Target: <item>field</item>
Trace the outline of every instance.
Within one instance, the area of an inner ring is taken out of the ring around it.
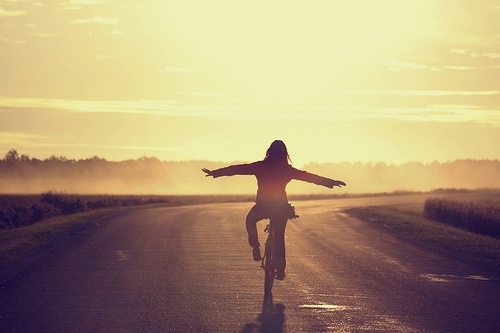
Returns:
[[[461,257],[476,263],[500,270],[500,240],[498,236],[498,230],[500,226],[500,190],[483,190],[481,191],[445,191],[430,194],[424,205],[386,206],[355,208],[345,211],[350,215],[376,225],[393,234],[425,247],[429,247],[455,257]]]
[[[498,239],[500,239],[500,205],[488,202],[474,201],[456,201],[447,199],[435,198],[428,198],[424,206],[425,216],[430,219],[469,231]]]

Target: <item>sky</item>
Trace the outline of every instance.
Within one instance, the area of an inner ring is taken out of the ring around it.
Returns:
[[[170,161],[184,160],[247,161],[262,159],[271,141],[279,138],[286,143],[295,166],[314,162],[382,162],[390,163],[448,161],[459,159],[500,159],[500,2],[491,0],[351,0],[279,1],[195,0],[0,0],[0,157],[12,149],[35,158],[58,156],[79,159],[95,156],[116,161],[148,156]]]

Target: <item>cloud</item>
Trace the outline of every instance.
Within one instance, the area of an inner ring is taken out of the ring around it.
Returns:
[[[100,4],[104,4],[107,2],[104,0],[70,0],[69,3],[71,5],[93,5]]]
[[[2,42],[7,43],[22,44],[26,44],[26,41],[20,40],[13,40],[0,36],[0,43]]]
[[[64,10],[79,10],[83,8],[84,6],[105,4],[108,2],[104,0],[70,0],[69,2],[65,3],[61,3],[61,8]]]
[[[61,36],[59,34],[53,33],[44,33],[38,32],[40,33],[34,33],[35,36],[43,38],[49,38]]]
[[[97,59],[104,60],[111,60],[115,59],[115,57],[107,55],[103,55],[97,54],[99,55],[95,55],[96,60]]]
[[[196,69],[191,67],[164,67],[166,68],[159,69],[158,72],[177,73],[192,73],[196,72]]]
[[[426,65],[414,63],[400,62],[395,62],[387,65],[390,71],[400,71],[404,69],[417,70],[432,70],[434,69]]]
[[[409,120],[417,122],[426,122],[430,121],[434,122],[457,123],[473,123],[500,126],[500,110],[487,110],[475,105],[446,105],[430,105],[424,108],[393,108],[377,109],[372,111],[372,117],[386,119],[388,118],[404,120]]]
[[[439,71],[440,69],[436,66],[430,66],[425,64],[409,62],[405,62],[394,59],[379,59],[374,61],[375,63],[386,67],[390,71],[397,72],[405,70],[409,70],[430,71]]]
[[[48,147],[53,148],[70,148],[74,149],[78,148],[101,149],[125,150],[140,151],[184,151],[187,149],[176,146],[148,146],[140,145],[142,146],[126,145],[104,145],[68,143],[72,138],[64,137],[51,137],[19,132],[0,132],[0,150],[6,150],[15,149],[16,147],[31,148],[44,148]]]
[[[227,95],[223,93],[211,92],[202,92],[194,91],[190,92],[180,91],[176,91],[175,90],[174,95],[179,96],[197,97],[216,98],[223,98],[227,97]]]
[[[349,102],[332,105],[319,103],[312,105],[292,105],[278,109],[268,106],[253,106],[234,104],[230,96],[216,92],[174,91],[170,99],[156,100],[116,100],[106,101],[17,98],[0,97],[0,114],[8,112],[29,112],[88,113],[101,113],[132,114],[165,117],[185,117],[215,119],[279,119],[284,117],[296,119],[400,119],[408,121],[471,122],[500,126],[500,109],[496,103],[490,103],[500,97],[500,90],[384,90],[371,89],[373,90],[332,90],[326,93],[331,98]],[[164,67],[158,71],[170,73],[195,73],[195,67]],[[371,100],[370,96],[380,96],[381,103],[367,104],[362,101]],[[388,103],[393,100],[398,101],[402,99],[393,97],[401,97],[408,102],[402,108],[396,103]],[[113,59],[107,55],[99,54],[98,59]],[[456,70],[467,70],[471,68],[449,68]]]
[[[500,53],[496,52],[485,52],[481,53],[472,51],[474,50],[458,49],[450,49],[450,52],[453,53],[459,54],[466,55],[473,58],[477,58],[480,57],[488,59],[496,59],[500,58]]]
[[[71,24],[107,24],[114,25],[118,24],[119,20],[118,18],[105,18],[100,16],[96,16],[96,17],[84,19],[79,19],[71,21]]]
[[[405,70],[415,70],[430,71],[435,72],[449,70],[457,70],[461,71],[468,70],[495,69],[500,68],[497,66],[490,66],[486,65],[480,66],[456,65],[438,66],[430,66],[422,64],[415,63],[399,62],[394,62],[392,63],[387,63],[386,65],[389,71],[399,72]],[[500,54],[494,53],[488,53],[478,54],[470,53],[471,57],[482,57],[492,59],[500,58]],[[452,53],[462,54],[466,55],[467,54],[465,50],[451,50]]]
[[[167,116],[202,117],[221,116],[224,114],[230,114],[236,109],[226,106],[214,106],[198,104],[186,104],[180,101],[174,100],[149,100],[127,101],[91,101],[73,100],[26,98],[28,99],[4,98],[0,97],[0,114],[13,109],[20,110],[43,110],[51,112],[70,112],[93,113],[122,113]]]
[[[450,52],[453,53],[462,54],[466,54],[467,52],[467,50],[463,49],[451,49]]]
[[[473,124],[480,124],[500,128],[500,110],[485,109],[480,106],[474,105],[442,105],[429,105],[425,107],[391,108],[339,108],[335,110],[330,110],[329,114],[323,114],[324,119],[364,120],[396,120],[408,122],[427,122],[457,124],[462,123]],[[315,110],[311,109],[306,119],[314,118],[317,113]]]
[[[453,70],[457,70],[461,71],[466,70],[475,70],[480,69],[480,67],[474,66],[443,66],[444,69]]]
[[[0,132],[0,145],[4,147],[15,147],[19,145],[28,145],[32,146],[40,142],[44,137],[38,135],[26,133],[18,132]]]
[[[332,94],[337,95],[346,95],[350,96],[357,95],[383,95],[406,96],[479,96],[500,95],[500,90],[474,91],[464,91],[442,90],[337,90],[332,92]]]
[[[25,11],[15,10],[6,10],[0,7],[0,17],[12,17],[16,16],[25,15],[26,13]]]
[[[490,52],[488,53],[483,53],[482,56],[483,56],[490,59],[496,59],[500,58],[500,53]]]

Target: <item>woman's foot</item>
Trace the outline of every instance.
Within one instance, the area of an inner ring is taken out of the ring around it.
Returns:
[[[260,251],[260,247],[261,246],[257,245],[253,247],[253,257],[254,261],[258,261],[262,260],[262,259]]]

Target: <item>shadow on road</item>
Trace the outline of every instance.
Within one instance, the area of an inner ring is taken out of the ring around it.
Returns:
[[[272,294],[264,296],[261,314],[258,317],[256,323],[250,323],[245,325],[241,333],[268,333],[272,332],[275,333],[283,332],[285,317],[284,311],[286,307],[282,304],[273,304]]]

